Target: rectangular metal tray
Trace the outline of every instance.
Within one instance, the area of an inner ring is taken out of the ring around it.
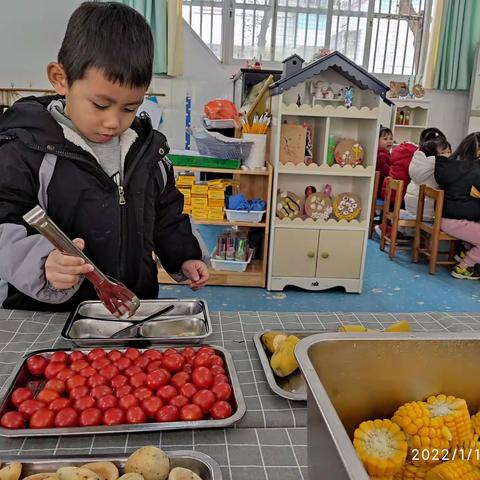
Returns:
[[[287,377],[282,378],[274,374],[270,365],[270,361],[271,355],[265,347],[261,339],[262,335],[273,331],[287,334],[288,335],[294,335],[301,339],[305,338],[309,336],[321,333],[327,333],[327,330],[267,330],[256,334],[253,338],[254,344],[257,350],[259,358],[270,388],[273,392],[282,397],[290,400],[299,401],[307,401],[307,384],[300,370],[298,369]]]
[[[338,480],[369,480],[368,475],[356,453],[351,440],[358,425],[364,420],[391,418],[396,409],[402,404],[442,393],[466,399],[472,414],[478,411],[480,404],[480,377],[476,371],[480,358],[480,334],[472,332],[461,333],[400,333],[324,334],[312,336],[302,340],[296,347],[295,354],[308,386],[308,405],[307,436],[309,467],[309,478],[314,479],[326,478]]]
[[[22,474],[21,478],[35,474],[55,471],[62,467],[75,466],[80,466],[91,462],[110,461],[116,464],[120,470],[124,467],[128,457],[123,453],[116,456],[109,454],[94,454],[87,456],[59,456],[47,458],[37,457],[10,456],[6,458],[2,457],[2,461],[7,463],[18,461],[22,462]],[[209,456],[200,452],[179,450],[181,451],[170,451],[166,452],[171,461],[171,468],[181,467],[190,469],[202,478],[202,480],[222,480],[222,475],[220,467],[216,461]]]
[[[110,426],[99,426],[85,427],[32,429],[28,428],[14,430],[5,428],[0,426],[0,436],[7,437],[30,437],[74,435],[119,433],[177,430],[184,429],[220,428],[229,427],[241,419],[246,411],[246,405],[231,355],[228,351],[220,347],[211,346],[224,361],[226,373],[230,380],[233,392],[232,406],[234,414],[226,419],[218,420],[181,421],[160,423],[156,422],[137,424],[126,424]],[[32,352],[25,356],[7,381],[6,391],[0,401],[0,417],[11,408],[10,397],[13,390],[27,383],[34,391],[39,390],[42,386],[40,381],[31,380],[26,365],[28,358],[36,354],[50,354],[59,350],[70,353],[74,350],[56,349],[52,350],[40,350]],[[88,349],[81,349],[86,354],[90,353]]]
[[[159,299],[155,300],[142,300],[140,306],[134,316],[127,320],[118,320],[98,301],[88,301],[80,303],[75,311],[70,314],[61,334],[64,339],[79,347],[110,346],[144,346],[160,344],[201,344],[212,332],[212,325],[206,302],[198,299]],[[122,338],[114,339],[108,338],[118,331],[129,326],[166,306],[174,304],[174,309],[159,320],[153,320],[140,328],[140,338]]]

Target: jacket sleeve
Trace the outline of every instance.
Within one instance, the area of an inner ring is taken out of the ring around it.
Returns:
[[[424,153],[420,151],[416,151],[409,166],[409,173],[410,177],[415,183],[420,184],[425,183],[433,175],[435,167],[435,156],[431,156],[427,157]]]
[[[50,242],[39,234],[35,234],[25,223],[22,218],[25,213],[38,204],[37,194],[38,190],[38,181],[35,171],[29,166],[24,157],[25,148],[17,141],[12,141],[0,147],[0,278],[11,284],[22,293],[38,301],[55,304],[65,302],[74,294],[78,287],[64,290],[57,290],[48,283],[45,276],[45,262],[49,254],[54,248]]]
[[[390,155],[386,150],[380,149],[378,150],[377,159],[376,170],[380,172],[380,175],[382,179],[388,176],[390,167]]]
[[[155,252],[164,268],[175,280],[180,281],[184,280],[181,268],[185,261],[195,259],[201,259],[205,256],[202,247],[202,242],[197,232],[192,226],[188,215],[182,214],[183,208],[183,195],[176,189],[172,165],[166,160],[161,159],[158,164],[165,186],[156,203],[156,213],[154,239],[155,243]]]

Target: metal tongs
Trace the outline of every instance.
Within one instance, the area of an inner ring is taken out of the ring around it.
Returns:
[[[129,318],[134,314],[140,305],[140,301],[134,293],[117,280],[109,278],[96,267],[93,263],[65,234],[48,216],[40,206],[37,206],[22,217],[26,223],[33,227],[46,238],[59,250],[66,254],[82,258],[85,262],[93,266],[94,270],[85,274],[86,278],[92,283],[101,301],[110,312],[118,318]]]
[[[139,338],[140,336],[139,334],[141,326],[148,322],[157,318],[169,312],[176,307],[173,305],[169,305],[137,322],[116,332],[110,336],[111,339],[120,338]]]

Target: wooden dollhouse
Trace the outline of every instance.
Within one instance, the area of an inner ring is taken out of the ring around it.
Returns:
[[[375,171],[381,102],[392,104],[386,96],[388,87],[339,52],[333,52],[305,66],[302,57],[294,55],[285,60],[282,78],[271,86],[272,104],[271,154],[274,169],[269,262],[267,289],[282,290],[287,284],[310,290],[320,290],[341,286],[348,292],[361,292],[366,253],[371,200]]]

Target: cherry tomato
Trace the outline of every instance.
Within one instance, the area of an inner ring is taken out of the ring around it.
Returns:
[[[143,355],[147,358],[152,361],[155,360],[161,360],[163,356],[161,352],[157,350],[153,349],[149,349],[145,351]]]
[[[192,398],[192,403],[198,405],[202,410],[204,414],[207,414],[210,409],[214,404],[217,400],[216,396],[212,391],[205,389],[198,391]]]
[[[122,397],[132,393],[133,389],[130,385],[125,385],[121,387],[120,387],[116,390],[115,394],[117,398],[122,398]]]
[[[46,408],[41,408],[33,413],[29,420],[29,424],[30,428],[51,428],[54,424],[55,416],[55,412]]]
[[[18,408],[18,411],[24,414],[29,418],[33,415],[34,412],[42,408],[46,408],[47,407],[46,403],[43,402],[39,400],[33,399],[28,399],[21,403]]]
[[[189,373],[183,372],[179,372],[172,376],[170,383],[177,388],[177,390],[187,383],[191,382],[191,376]]]
[[[55,427],[64,428],[77,426],[78,422],[78,414],[76,410],[70,407],[66,407],[58,411],[55,416],[54,423]]]
[[[109,383],[108,382],[107,378],[100,374],[94,374],[93,376],[89,377],[87,383],[91,388],[102,385],[106,385]]]
[[[172,398],[178,394],[176,388],[171,385],[163,385],[165,386],[161,386],[157,391],[155,395],[162,399],[163,403],[169,403],[169,402]]]
[[[79,374],[84,377],[87,378],[89,378],[97,374],[97,372],[94,368],[89,365],[81,370],[80,370]]]
[[[14,411],[9,411],[4,414],[1,418],[0,423],[4,428],[13,429],[20,429],[25,427],[26,415],[20,412]]]
[[[71,400],[63,397],[60,397],[51,402],[48,407],[51,411],[57,412],[67,407],[70,407],[71,403]]]
[[[49,379],[55,378],[58,375],[61,370],[66,369],[66,363],[60,362],[50,362],[45,369],[44,373],[46,378]]]
[[[150,397],[153,396],[153,392],[149,388],[143,387],[141,387],[136,389],[133,393],[136,398],[141,402],[145,399]]]
[[[125,422],[125,416],[124,411],[120,408],[111,408],[107,410],[106,410],[103,415],[103,423],[108,426],[121,424]]]
[[[163,367],[162,360],[154,360],[147,366],[146,371],[149,373],[153,371],[162,369]]]
[[[94,407],[96,403],[94,398],[90,396],[83,396],[85,397],[78,398],[75,402],[73,406],[74,408],[77,412],[81,412],[89,408],[90,408]]]
[[[91,366],[97,370],[100,370],[106,366],[111,364],[110,360],[107,358],[105,357],[101,357],[96,359],[91,363]]]
[[[195,421],[200,420],[203,418],[203,414],[202,410],[198,405],[192,404],[187,404],[180,409],[180,420],[187,421]]]
[[[172,348],[169,348],[163,352],[163,355],[164,357],[172,354],[178,354],[178,351],[176,349]]]
[[[199,353],[192,359],[191,363],[194,368],[201,367],[209,367],[210,365],[211,355],[210,355],[206,353]]]
[[[105,385],[98,385],[91,390],[90,395],[97,400],[102,397],[113,393],[112,389],[109,386]]]
[[[59,391],[47,389],[42,389],[44,390],[40,391],[36,398],[36,399],[44,402],[48,405],[49,404],[56,399],[60,397]]]
[[[113,389],[116,390],[121,387],[128,384],[129,379],[125,376],[120,374],[115,376],[110,380],[110,384]]]
[[[69,393],[69,398],[72,400],[76,400],[85,396],[89,396],[90,391],[88,387],[84,385],[85,386],[79,386],[72,389]]]
[[[157,397],[153,396],[148,398],[147,398],[142,401],[141,404],[142,407],[148,417],[154,419],[158,411],[163,405],[163,403],[161,399]]]
[[[146,377],[145,384],[147,387],[155,390],[162,386],[167,384],[170,380],[171,376],[167,370],[160,368],[160,369],[149,372]]]
[[[138,405],[139,403],[138,399],[132,394],[127,394],[119,399],[119,407],[127,411],[130,407]]]
[[[143,370],[148,366],[151,360],[149,358],[142,355],[133,361],[133,364],[137,366]]]
[[[189,404],[190,402],[188,398],[182,395],[177,395],[170,400],[170,405],[173,405],[180,409],[184,406]]]
[[[33,394],[31,390],[25,387],[21,387],[14,390],[11,397],[11,400],[14,406],[17,407],[24,401],[33,398]]]
[[[83,386],[87,385],[87,378],[84,377],[80,375],[74,375],[66,381],[66,386],[68,391],[69,391],[79,386]]]
[[[231,406],[228,402],[224,401],[217,401],[212,407],[210,410],[210,414],[213,420],[214,419],[224,419],[230,417],[232,414],[232,408]]]
[[[171,373],[175,373],[180,371],[184,363],[184,359],[181,355],[174,353],[172,353],[172,354],[164,356],[163,360],[162,361],[163,367]]]
[[[218,400],[229,401],[232,395],[232,389],[230,385],[226,383],[219,383],[214,385],[210,390],[214,393]]]
[[[192,398],[194,394],[198,391],[196,387],[191,383],[185,383],[179,390],[180,394],[188,398],[188,399]]]
[[[135,406],[131,407],[127,410],[125,415],[127,423],[132,424],[146,423],[146,415],[142,408],[139,406]]]
[[[88,353],[87,357],[89,362],[91,362],[91,363],[100,358],[104,358],[107,355],[104,349],[100,348],[95,348]]]
[[[215,375],[220,374],[225,375],[225,373],[226,373],[224,368],[218,365],[212,365],[210,368],[210,370],[214,376]]]
[[[109,394],[104,396],[97,400],[96,405],[100,410],[105,411],[111,408],[117,407],[118,403],[118,399],[112,394]]]
[[[195,355],[195,351],[191,347],[187,347],[182,350],[181,354],[185,359],[186,361],[190,361]]]
[[[195,368],[192,373],[192,380],[195,386],[200,389],[204,389],[208,388],[212,385],[213,381],[213,376],[209,369],[205,367],[201,366],[202,367]]]
[[[143,371],[139,373],[135,374],[130,378],[130,382],[129,382],[132,387],[136,389],[144,385],[146,380],[146,375]]]
[[[75,372],[67,368],[65,368],[60,371],[60,373],[59,371],[55,378],[65,382],[70,378],[75,375]]]
[[[224,383],[228,384],[229,382],[228,378],[226,375],[222,374],[218,374],[213,377],[213,385],[221,384]]]
[[[110,380],[114,377],[119,374],[119,371],[117,367],[111,364],[100,369],[99,374],[102,375],[109,380]]]
[[[120,351],[115,349],[116,350],[111,350],[107,355],[109,360],[114,363],[118,361],[123,356],[121,352]]]
[[[187,363],[185,364],[184,364],[181,371],[191,374],[193,370],[193,368],[191,364]]]
[[[41,355],[33,355],[27,359],[27,367],[30,374],[36,376],[43,375],[48,364],[48,360]]]
[[[132,362],[129,358],[123,357],[116,361],[115,363],[115,367],[116,365],[119,370],[119,371],[123,371],[130,367],[132,363]]]
[[[67,363],[69,359],[69,356],[65,353],[67,352],[60,351],[56,351],[58,352],[54,352],[50,357],[50,362],[56,362]]]
[[[70,354],[69,359],[70,362],[73,363],[79,360],[83,360],[86,358],[82,351],[75,351]]]
[[[210,367],[214,366],[212,365],[217,365],[221,367],[225,366],[224,365],[224,362],[222,358],[220,356],[216,355],[211,355],[210,360]]]
[[[141,355],[139,351],[135,348],[130,348],[132,347],[128,348],[127,349],[124,355],[127,358],[133,361],[133,360],[137,359]]]
[[[61,394],[65,391],[65,383],[57,378],[53,378],[55,379],[48,380],[44,387],[45,389],[54,390]]]
[[[88,362],[86,360],[82,359],[78,360],[77,360],[71,363],[70,367],[73,371],[78,373],[83,369],[90,366]]]
[[[124,374],[129,377],[131,377],[139,373],[143,373],[141,368],[135,365],[132,365],[124,370]]]
[[[201,347],[198,351],[199,354],[201,354],[205,353],[209,355],[213,355],[215,354],[215,350],[211,347]]]
[[[102,411],[97,408],[89,408],[81,412],[79,422],[79,426],[96,426],[101,424],[103,415]]]
[[[172,405],[165,405],[159,409],[156,415],[156,421],[159,422],[174,422],[178,420],[179,416],[179,412],[178,408]]]

